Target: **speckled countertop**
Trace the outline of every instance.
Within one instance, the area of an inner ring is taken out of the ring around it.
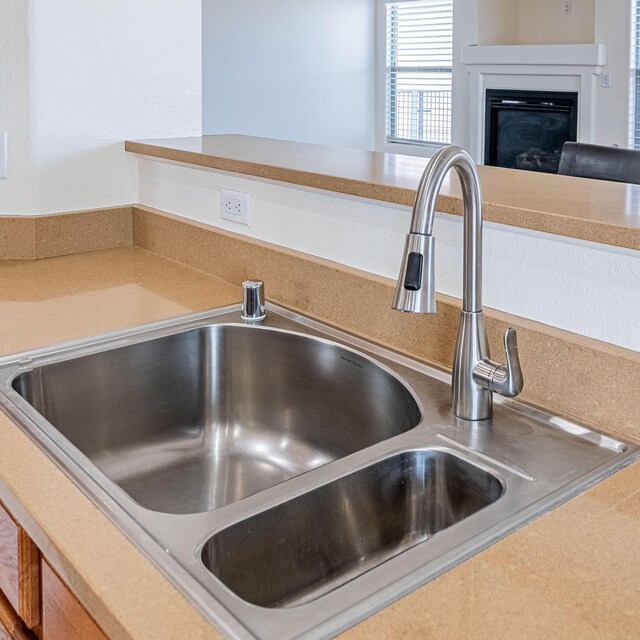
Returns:
[[[635,464],[525,527],[346,632],[343,638],[637,638],[640,630],[640,464]],[[0,414],[0,499],[7,504],[110,637],[160,640],[218,638],[218,634],[51,461],[5,416]],[[236,286],[182,266],[133,246],[30,262],[0,262],[0,350],[3,354],[236,302],[240,292]]]
[[[147,157],[179,162],[388,202],[411,206],[415,198],[416,189],[427,162],[425,158],[240,135],[208,135],[196,137],[126,141],[125,150]],[[483,193],[483,213],[487,221],[640,250],[640,185],[633,185],[484,166],[478,166]],[[457,178],[450,173],[445,179],[437,202],[439,210],[455,214],[462,214],[461,189]]]

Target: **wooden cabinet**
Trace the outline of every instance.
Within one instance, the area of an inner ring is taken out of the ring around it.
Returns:
[[[5,509],[0,504],[0,588],[13,608],[18,612],[19,606],[19,569],[18,565],[19,545],[19,528]]]
[[[43,625],[42,630],[43,640],[108,640],[95,622],[76,598],[44,559],[41,566],[42,572],[42,611]]]
[[[41,556],[40,552],[26,532],[0,502],[0,640],[98,640],[109,640],[81,604],[55,572]]]
[[[8,633],[2,625],[0,623],[0,640],[11,640],[11,638]]]
[[[12,638],[28,637],[27,629],[37,629],[40,623],[39,552],[27,534],[0,503],[0,621]]]

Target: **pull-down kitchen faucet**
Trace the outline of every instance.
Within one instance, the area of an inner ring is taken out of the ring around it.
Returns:
[[[451,168],[455,169],[461,182],[464,208],[464,253],[463,304],[452,375],[452,411],[458,417],[469,420],[482,420],[492,417],[492,392],[509,397],[516,397],[523,388],[523,378],[518,356],[516,331],[512,328],[507,329],[504,338],[507,365],[490,360],[482,303],[482,201],[480,183],[474,162],[464,150],[452,145],[442,149],[431,159],[422,176],[418,189],[412,215],[411,228],[406,240],[402,265],[397,285],[393,308],[414,313],[436,313],[434,273],[434,238],[432,234],[436,200],[445,176]]]

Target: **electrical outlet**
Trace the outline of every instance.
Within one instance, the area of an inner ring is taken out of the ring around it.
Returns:
[[[612,86],[612,77],[611,72],[604,72],[602,75],[602,87],[605,88],[611,88]]]
[[[572,1],[570,0],[565,0],[563,3],[563,14],[566,16],[570,16],[572,13]]]
[[[229,220],[241,224],[250,225],[250,205],[249,194],[225,189],[221,189],[221,197],[220,202],[222,219]]]

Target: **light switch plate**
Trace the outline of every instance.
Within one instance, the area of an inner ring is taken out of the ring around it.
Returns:
[[[0,179],[6,179],[8,176],[7,172],[8,156],[8,136],[7,131],[0,131]]]

